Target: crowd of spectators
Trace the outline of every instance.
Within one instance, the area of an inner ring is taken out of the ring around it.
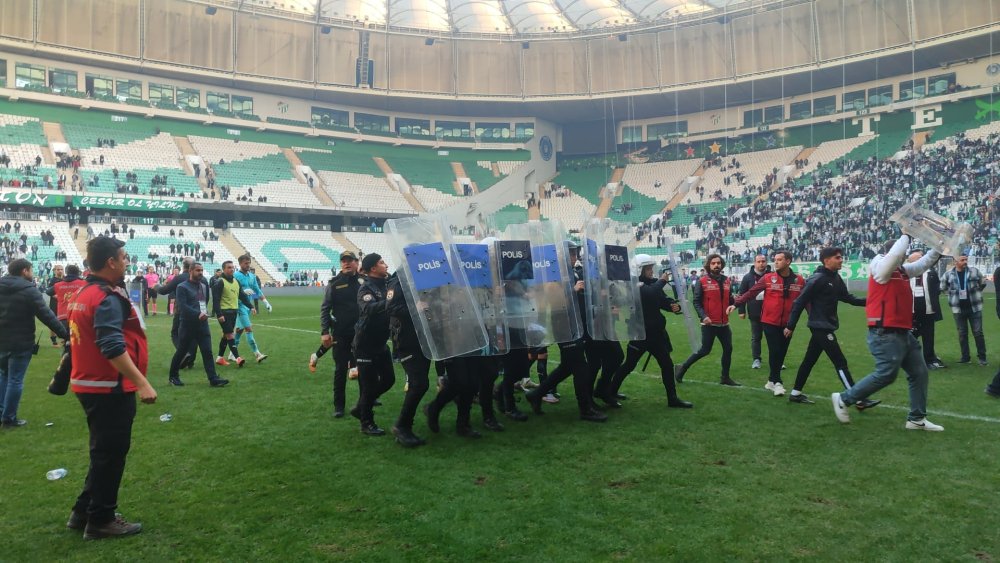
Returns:
[[[998,199],[1000,156],[1000,137],[993,135],[985,139],[969,139],[960,133],[947,143],[908,152],[904,158],[842,160],[820,167],[806,179],[795,181],[790,178],[781,186],[767,194],[767,183],[749,187],[748,195],[756,198],[744,206],[733,204],[723,211],[693,216],[689,224],[699,228],[702,234],[693,241],[697,253],[718,252],[727,256],[731,263],[751,263],[755,255],[779,248],[791,249],[797,260],[817,260],[819,249],[830,244],[844,247],[846,256],[855,259],[870,259],[883,242],[896,236],[898,229],[888,218],[905,203],[916,200],[921,206],[954,220],[969,222],[976,230],[969,254],[988,263],[1000,262],[1000,245],[997,241],[997,220],[1000,215]],[[689,225],[669,226],[670,213],[638,225],[637,240],[661,245],[668,234],[675,241],[689,240]],[[762,236],[770,238],[768,242],[732,252],[733,242]],[[766,233],[760,231],[762,225],[768,225]],[[913,148],[909,142],[902,150]]]

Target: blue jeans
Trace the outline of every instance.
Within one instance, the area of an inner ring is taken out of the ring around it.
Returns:
[[[914,421],[922,419],[926,416],[926,406],[928,390],[928,372],[919,343],[910,331],[902,332],[892,332],[881,329],[869,329],[867,339],[868,347],[875,360],[875,371],[841,394],[841,398],[845,405],[850,405],[868,397],[895,381],[901,367],[906,373],[909,384],[910,406],[908,420]]]
[[[969,333],[970,326],[976,345],[978,358],[984,361],[987,359],[986,354],[986,347],[983,329],[982,311],[974,311],[970,308],[961,308],[958,313],[954,313],[954,317],[957,327],[962,361],[966,361],[970,360]]]
[[[12,352],[6,351],[0,353],[0,419],[4,422],[14,422],[17,418],[17,412],[23,389],[24,378],[32,356],[31,349],[23,351]]]

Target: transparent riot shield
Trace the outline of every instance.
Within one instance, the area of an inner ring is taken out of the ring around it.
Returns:
[[[422,351],[430,360],[440,360],[482,350],[488,343],[478,305],[473,298],[464,272],[452,247],[450,228],[438,219],[426,217],[409,217],[385,221],[385,230],[388,234],[390,249],[397,264],[401,287],[406,294],[407,302]]]
[[[506,300],[500,276],[495,264],[496,244],[455,244],[454,248],[466,277],[472,297],[478,306],[485,327],[488,340],[488,348],[483,350],[483,355],[502,355],[509,351],[510,336],[506,318]]]
[[[671,236],[665,236],[665,243],[671,275],[671,282],[675,289],[684,318],[684,322],[692,354],[701,348],[701,342],[700,319],[697,319],[693,304],[688,295],[688,286],[687,281],[680,272],[677,254],[674,250]]]
[[[590,219],[584,226],[585,242],[583,246],[584,256],[583,262],[587,305],[586,318],[590,335],[597,340],[625,341],[646,339],[645,327],[639,293],[639,282],[631,266],[633,255],[627,245],[632,229],[607,219]],[[625,227],[627,234],[625,238],[620,237],[620,227]]]
[[[499,267],[503,275],[508,308],[508,321],[511,327],[511,339],[515,339],[514,322],[524,326],[527,347],[541,347],[556,343],[568,342],[582,338],[583,326],[574,291],[563,227],[560,221],[530,221],[523,224],[509,225],[505,232],[505,240],[497,243],[500,250]],[[511,348],[520,347],[512,343]]]
[[[910,202],[895,212],[889,219],[899,224],[903,232],[918,239],[929,247],[939,251],[943,256],[958,256],[964,247],[972,241],[973,229],[968,223],[957,223],[936,213],[919,208],[914,202]]]
[[[142,306],[146,296],[144,293],[142,284],[138,282],[126,282],[126,289],[130,300],[136,309],[137,313],[141,318],[142,315]]]

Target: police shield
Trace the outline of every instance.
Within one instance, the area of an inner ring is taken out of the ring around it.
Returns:
[[[538,347],[576,340],[582,337],[583,327],[575,296],[568,258],[568,250],[563,238],[564,231],[560,221],[531,221],[523,224],[509,225],[505,232],[504,240],[498,242],[498,268],[502,275],[508,310],[507,318],[511,337],[511,348]]]
[[[506,300],[499,273],[496,267],[496,243],[492,241],[484,241],[479,243],[471,244],[462,243],[454,245],[454,250],[458,257],[473,298],[479,309],[484,325],[489,343],[488,348],[483,350],[482,355],[502,355],[509,351],[510,338],[506,318]]]
[[[632,236],[631,227],[605,219],[591,219],[584,225],[584,240],[582,261],[587,299],[586,318],[589,333],[595,340],[628,341],[646,339],[645,328],[639,293],[637,276],[631,267],[633,254],[626,244]]]
[[[390,250],[398,267],[397,272],[423,353],[429,359],[440,360],[482,350],[488,343],[482,320],[457,256],[452,250],[453,245],[449,227],[437,219],[422,217],[410,217],[385,221],[385,230],[389,235]]]
[[[146,297],[146,296],[141,283],[137,282],[126,282],[126,290],[129,296],[131,302],[135,308],[139,316],[142,316],[142,304]]]
[[[692,353],[701,348],[700,321],[696,317],[696,313],[688,295],[689,286],[686,278],[680,273],[677,254],[674,250],[672,237],[664,236],[671,275],[671,282],[676,292],[676,298],[680,304],[684,319],[685,326]]]

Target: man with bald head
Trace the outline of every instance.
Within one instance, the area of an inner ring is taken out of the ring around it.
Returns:
[[[913,295],[913,310],[914,336],[921,340],[924,359],[929,369],[939,369],[947,367],[937,356],[935,350],[935,324],[943,319],[939,299],[941,290],[940,285],[940,280],[935,268],[931,268],[919,276],[911,277],[909,281]],[[922,252],[916,251],[909,255],[907,262],[915,262],[924,256]]]
[[[763,301],[763,292],[756,299],[737,306],[740,319],[749,317],[751,328],[751,349],[753,358],[752,369],[761,369],[761,339],[763,332],[763,327],[760,320]],[[750,290],[768,270],[767,259],[765,255],[757,255],[752,266],[747,274],[742,278],[739,289],[740,295]]]

